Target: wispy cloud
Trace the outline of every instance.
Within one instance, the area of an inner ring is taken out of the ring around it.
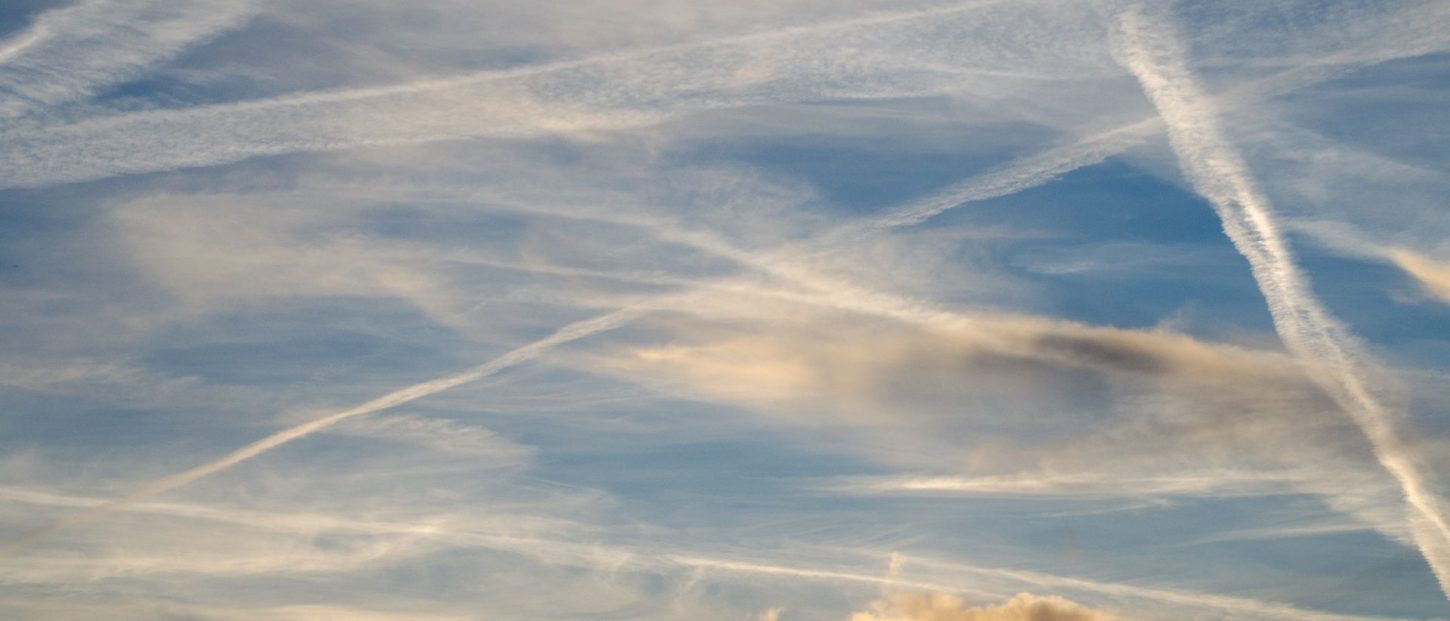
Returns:
[[[1390,256],[1394,263],[1415,280],[1426,293],[1445,303],[1450,303],[1450,263],[1440,262],[1406,249],[1391,250]]]
[[[1209,472],[1190,475],[1135,478],[1084,475],[1028,476],[1020,475],[969,477],[896,477],[881,479],[862,479],[846,481],[829,489],[851,492],[882,493],[937,493],[970,496],[997,497],[1036,497],[1092,499],[1132,497],[1227,496],[1297,493],[1301,488],[1299,477],[1261,472]]]
[[[181,2],[101,0],[86,0],[78,4],[42,13],[28,28],[0,43],[0,118],[17,117],[51,109],[57,105],[75,101],[142,74],[149,67],[242,24],[258,11],[251,1],[186,0]]]

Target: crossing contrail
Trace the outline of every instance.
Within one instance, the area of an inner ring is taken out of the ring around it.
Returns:
[[[1196,191],[1211,203],[1221,220],[1226,234],[1247,261],[1270,310],[1274,324],[1286,347],[1300,359],[1314,380],[1354,419],[1369,441],[1378,460],[1401,486],[1409,510],[1411,531],[1420,550],[1434,572],[1443,591],[1450,596],[1450,523],[1446,523],[1445,502],[1435,491],[1424,468],[1403,439],[1400,415],[1386,404],[1373,379],[1377,366],[1358,342],[1316,299],[1277,223],[1272,204],[1260,189],[1244,158],[1226,137],[1212,99],[1205,95],[1187,65],[1183,46],[1172,24],[1134,8],[1121,14],[1114,48],[1124,65],[1138,80],[1163,119],[1181,168]]]

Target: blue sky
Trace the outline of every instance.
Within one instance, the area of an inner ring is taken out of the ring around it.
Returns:
[[[687,0],[517,1],[28,0],[0,5],[0,617],[34,619],[312,620],[623,619],[930,621],[1376,620],[1450,619],[1450,216],[1449,212],[1450,7],[1439,1],[1068,1]]]

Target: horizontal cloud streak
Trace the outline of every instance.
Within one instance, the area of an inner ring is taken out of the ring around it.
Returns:
[[[1269,495],[1301,492],[1303,482],[1300,478],[1259,472],[1205,472],[1200,474],[1179,476],[1109,477],[1079,474],[1071,475],[952,477],[935,476],[917,477],[897,477],[849,480],[837,485],[828,485],[827,489],[851,493],[915,493],[994,497],[1034,497],[1084,499],[1191,496],[1195,497]]]

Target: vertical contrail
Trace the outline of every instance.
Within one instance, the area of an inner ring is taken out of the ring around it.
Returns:
[[[1379,462],[1398,482],[1407,501],[1411,533],[1443,589],[1450,596],[1450,529],[1444,513],[1444,503],[1401,435],[1399,416],[1375,393],[1374,364],[1362,350],[1358,340],[1341,326],[1316,299],[1276,223],[1271,203],[1260,191],[1244,159],[1225,136],[1211,99],[1205,96],[1186,64],[1184,48],[1168,20],[1155,20],[1136,7],[1120,14],[1113,48],[1123,65],[1135,76],[1165,122],[1168,136],[1183,172],[1198,193],[1212,204],[1234,246],[1244,256],[1269,307],[1276,330],[1287,348],[1304,363],[1312,378],[1352,417],[1367,438]]]
[[[570,324],[544,338],[514,349],[490,361],[456,374],[420,383],[400,389],[351,408],[281,430],[236,450],[223,457],[155,481],[125,496],[117,498],[30,531],[18,538],[0,546],[0,554],[12,551],[60,529],[92,521],[111,511],[122,508],[219,472],[283,445],[316,433],[348,419],[388,409],[488,377],[518,364],[535,358],[552,348],[586,337],[617,328],[650,311],[644,307],[631,307]]]

